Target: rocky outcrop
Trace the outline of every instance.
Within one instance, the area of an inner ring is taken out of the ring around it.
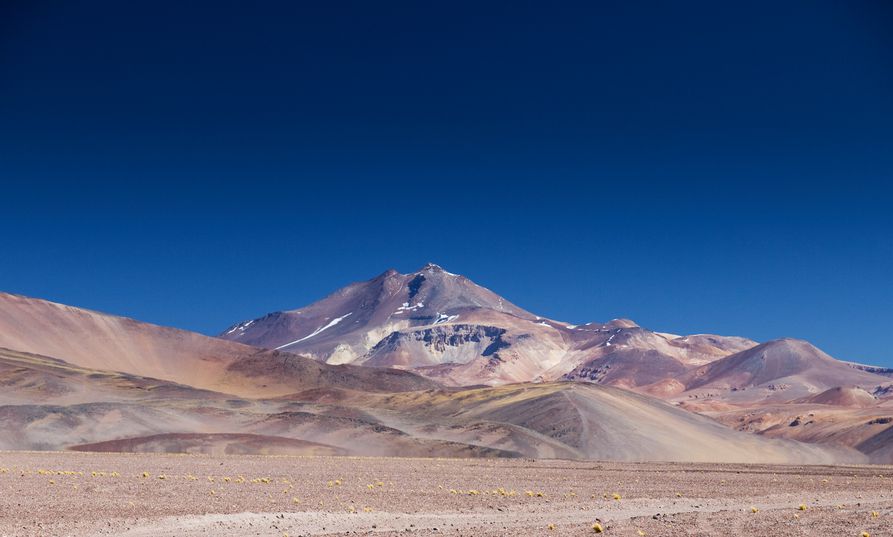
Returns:
[[[464,324],[433,326],[417,330],[396,331],[387,336],[372,348],[363,361],[364,365],[383,367],[406,365],[411,362],[417,364],[421,361],[431,365],[450,363],[466,363],[480,357],[497,358],[499,351],[509,347],[510,343],[504,339],[507,330],[498,327]]]

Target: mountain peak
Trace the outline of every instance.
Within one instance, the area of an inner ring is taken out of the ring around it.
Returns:
[[[626,318],[616,318],[604,324],[607,326],[613,328],[637,328],[640,326],[630,319]]]
[[[392,268],[389,268],[372,280],[382,279],[391,277],[396,276],[400,274],[396,269]]]
[[[516,319],[534,319],[533,315],[467,278],[451,273],[434,263],[428,263],[415,273],[402,274],[390,269],[371,280],[353,283],[316,302],[274,318],[242,322],[230,327],[221,337],[270,349],[286,349],[290,352],[303,352],[330,363],[354,363],[362,359],[378,341],[393,332],[431,325],[451,323],[461,316],[463,321],[493,322],[504,314]]]
[[[783,350],[787,352],[806,353],[818,356],[827,356],[825,353],[806,340],[789,337],[782,337],[765,342],[758,346],[761,349],[777,351]]]
[[[438,272],[450,274],[440,266],[432,262],[428,262],[420,269],[415,272]]]

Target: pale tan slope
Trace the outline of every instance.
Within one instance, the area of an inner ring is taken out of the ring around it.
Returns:
[[[330,366],[293,354],[264,350],[187,331],[164,327],[42,300],[0,293],[0,347],[56,358],[84,368],[120,372],[170,381],[199,388],[254,397],[270,397],[327,385],[337,385],[374,391],[429,388],[435,383],[406,372],[378,370],[347,366]]]
[[[23,352],[0,348],[0,404],[29,404],[33,403],[63,405],[80,404],[101,401],[115,402],[160,399],[172,400],[187,399],[200,399],[212,401],[229,397],[223,394],[166,381],[124,373],[83,368],[60,360]]]
[[[845,461],[858,462],[865,460],[861,454],[849,449],[833,449],[787,441],[767,441],[759,437],[731,430],[711,419],[685,411],[650,397],[624,390],[599,385],[571,383],[509,385],[500,387],[447,391],[427,391],[367,397],[368,407],[380,406],[434,422],[494,422],[510,424],[563,443],[577,453],[578,458],[618,460],[648,460],[744,462],[748,461],[829,463]]]
[[[55,357],[86,368],[120,371],[138,375],[170,380],[203,387],[214,374],[236,358],[255,352],[250,348],[176,329],[157,326],[128,319],[42,300],[0,293],[0,347]]]

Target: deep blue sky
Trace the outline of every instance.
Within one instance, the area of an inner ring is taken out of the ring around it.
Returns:
[[[788,335],[808,339],[839,358],[893,365],[893,193],[893,6],[888,2],[563,2],[317,2],[2,2],[0,26],[0,289],[210,333],[269,311],[302,306],[351,281],[370,278],[390,267],[410,272],[430,260],[463,274],[539,314],[575,323],[627,316],[654,330],[738,334],[762,340]]]

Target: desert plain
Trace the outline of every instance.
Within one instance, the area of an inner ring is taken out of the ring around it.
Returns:
[[[519,535],[605,535],[644,536],[737,535],[826,535],[883,537],[893,535],[893,467],[877,465],[823,466],[644,463],[517,459],[438,459],[366,457],[134,454],[54,452],[1,452],[0,457],[0,536],[118,535],[132,537],[196,536],[425,535],[488,536]]]

